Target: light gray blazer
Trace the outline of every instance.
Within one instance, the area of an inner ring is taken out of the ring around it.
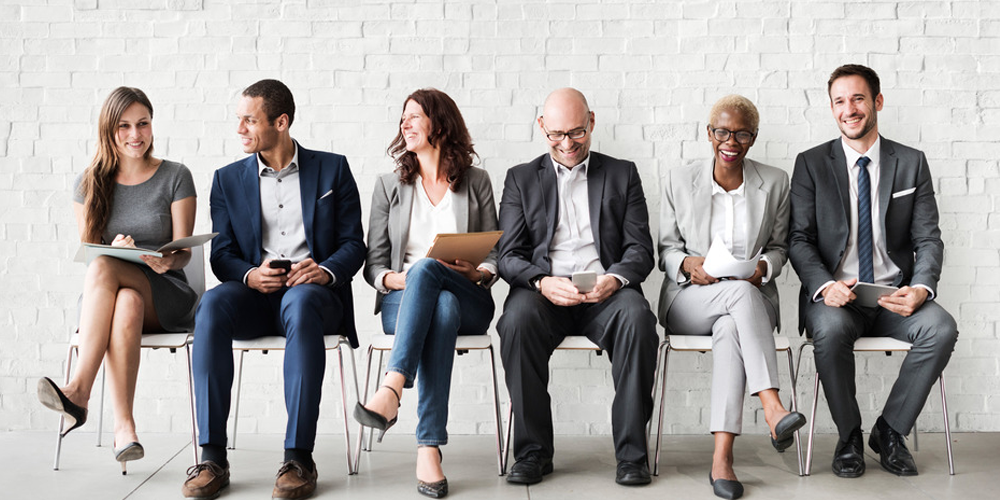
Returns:
[[[672,301],[685,285],[677,284],[676,277],[685,257],[706,255],[711,244],[710,221],[712,206],[712,185],[714,162],[714,158],[670,170],[662,180],[663,192],[661,200],[660,231],[658,246],[660,270],[666,273],[661,287],[658,314],[659,321],[665,328],[667,315]],[[780,327],[779,299],[775,279],[779,276],[787,258],[790,207],[789,196],[789,179],[786,171],[744,158],[744,180],[751,250],[750,255],[756,254],[761,249],[772,265],[771,278],[760,290],[774,307]]]
[[[364,278],[371,286],[380,273],[387,270],[402,272],[406,244],[410,229],[410,222],[415,185],[400,183],[398,175],[394,172],[378,176],[373,193],[367,241],[367,254],[364,270]],[[467,170],[463,181],[457,191],[453,192],[458,233],[498,230],[498,222],[492,186],[489,175],[484,169],[474,167]],[[484,261],[495,266],[497,261],[497,249],[494,247]],[[383,294],[376,294],[375,313],[379,313]]]

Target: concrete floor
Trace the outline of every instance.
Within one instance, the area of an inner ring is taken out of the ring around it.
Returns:
[[[784,454],[775,453],[766,436],[742,436],[736,441],[736,472],[746,488],[746,498],[771,499],[807,498],[812,499],[990,499],[999,497],[993,483],[1000,472],[1000,434],[953,434],[956,476],[949,475],[943,434],[923,434],[915,456],[921,475],[903,479],[882,471],[873,452],[867,450],[867,473],[860,479],[841,479],[832,475],[829,465],[835,442],[834,435],[818,435],[813,476],[799,477],[793,448]],[[452,443],[444,448],[444,468],[450,482],[450,498],[479,499],[493,498],[538,500],[571,498],[575,500],[621,498],[714,498],[708,480],[712,441],[710,436],[665,436],[659,476],[648,487],[626,488],[613,483],[615,464],[610,437],[556,436],[555,472],[539,484],[530,487],[509,485],[498,474],[493,436],[452,436]],[[183,435],[143,434],[146,458],[129,464],[129,475],[122,476],[109,446],[96,447],[94,433],[72,433],[64,442],[60,471],[53,471],[54,432],[0,432],[0,481],[4,498],[139,499],[181,498],[180,489],[193,458]],[[424,498],[415,492],[414,465],[415,459],[414,436],[389,432],[384,442],[362,456],[360,474],[348,476],[342,435],[320,435],[315,457],[320,473],[316,498]],[[239,437],[240,450],[230,451],[232,482],[222,499],[268,499],[281,458],[282,436],[271,434],[258,435],[244,434]]]

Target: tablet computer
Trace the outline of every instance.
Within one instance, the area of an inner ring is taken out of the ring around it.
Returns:
[[[426,256],[432,258],[451,263],[457,260],[464,260],[475,266],[481,264],[498,241],[503,231],[489,231],[487,232],[459,233],[441,233],[436,236]]]
[[[879,285],[863,282],[857,282],[851,289],[857,298],[852,303],[866,307],[879,307],[878,300],[881,296],[890,295],[896,292],[899,288],[890,286]]]

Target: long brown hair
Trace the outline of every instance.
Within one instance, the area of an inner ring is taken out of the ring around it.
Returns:
[[[404,102],[404,107],[411,100],[419,104],[430,121],[432,130],[428,138],[430,145],[440,150],[440,166],[450,184],[451,191],[456,191],[464,178],[464,173],[471,167],[478,156],[473,147],[472,140],[462,116],[455,102],[445,92],[432,88],[418,89],[408,96]],[[387,149],[387,154],[393,157],[397,166],[396,170],[402,184],[412,184],[419,172],[419,163],[416,154],[406,150],[405,140],[401,130],[397,128],[397,135]]]
[[[113,205],[113,198],[120,161],[115,137],[119,120],[126,109],[137,101],[147,108],[152,119],[153,109],[148,97],[139,88],[119,87],[111,92],[103,104],[99,118],[97,150],[93,159],[83,175],[79,188],[80,194],[84,197],[85,217],[83,236],[84,243],[100,243]],[[152,157],[153,146],[152,139],[144,156],[147,160]]]

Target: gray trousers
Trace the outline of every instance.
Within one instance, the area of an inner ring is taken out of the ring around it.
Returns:
[[[928,396],[931,388],[947,364],[957,341],[957,325],[951,315],[935,302],[927,301],[912,316],[904,317],[881,308],[865,308],[851,304],[839,308],[827,306],[822,302],[809,303],[806,307],[805,327],[814,340],[816,365],[832,415],[842,441],[846,441],[853,430],[861,428],[862,421],[856,395],[854,343],[860,336],[887,336],[914,344],[900,367],[900,374],[893,386],[881,415],[892,429],[908,436]]]
[[[741,433],[745,390],[749,389],[751,394],[779,387],[776,353],[773,333],[777,318],[773,307],[760,291],[747,281],[730,280],[708,285],[690,285],[677,294],[667,314],[667,326],[671,334],[686,335],[712,335],[713,345],[712,352],[713,360],[711,417],[710,432]]]

